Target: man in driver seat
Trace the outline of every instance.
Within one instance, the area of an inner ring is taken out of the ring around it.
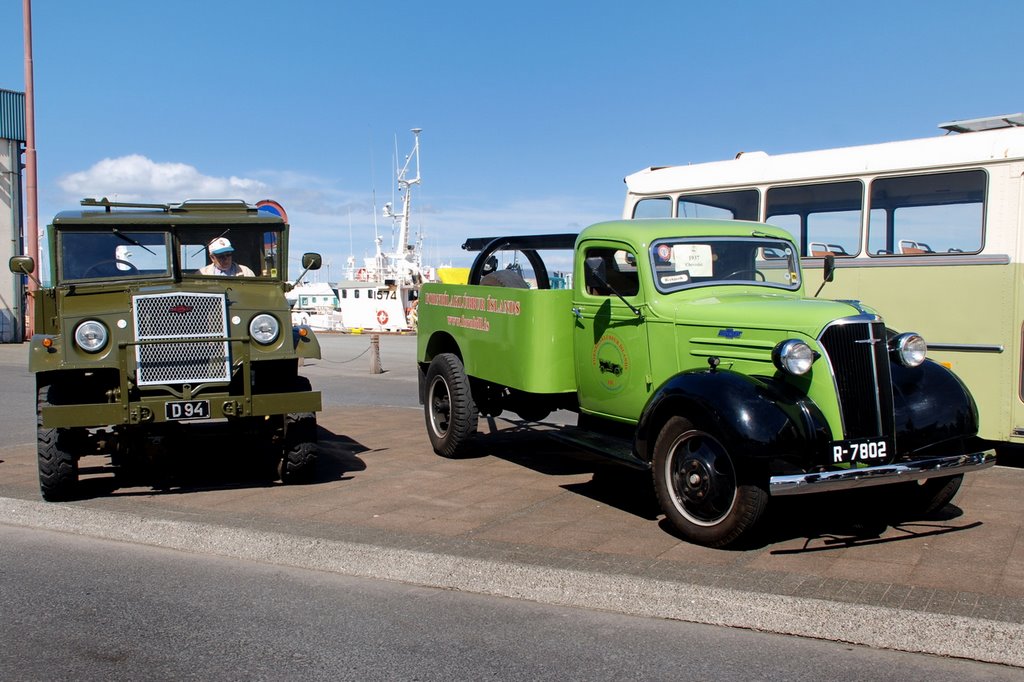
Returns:
[[[234,249],[230,241],[223,237],[218,237],[209,243],[208,247],[211,263],[201,268],[198,272],[203,275],[230,276],[240,276],[251,277],[255,276],[253,271],[244,265],[232,262]]]

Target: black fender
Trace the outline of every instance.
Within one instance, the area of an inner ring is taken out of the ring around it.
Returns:
[[[713,433],[737,458],[765,460],[783,458],[792,461],[812,462],[832,438],[831,430],[819,408],[805,395],[781,382],[765,377],[753,377],[727,370],[703,369],[683,372],[672,377],[658,388],[647,402],[636,429],[635,451],[643,460],[650,461],[654,442],[664,422],[673,415],[683,416],[701,428]]]
[[[968,439],[977,435],[979,421],[978,412],[974,398],[960,379],[949,369],[931,360],[927,360],[916,368],[908,368],[898,363],[891,363],[896,439],[897,450],[903,455],[914,453],[930,446],[959,439]]]

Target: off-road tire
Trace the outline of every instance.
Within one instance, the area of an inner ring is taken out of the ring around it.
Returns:
[[[477,431],[479,415],[472,393],[469,380],[460,359],[452,353],[442,353],[433,358],[427,370],[424,409],[428,437],[435,452],[443,457],[455,458],[466,455],[468,442]]]
[[[747,472],[737,469],[736,463],[719,438],[697,427],[685,418],[673,416],[663,426],[655,442],[652,465],[654,484],[659,504],[667,518],[688,541],[710,547],[721,547],[734,543],[751,530],[762,516],[767,504],[768,494],[762,485],[747,478]]]
[[[284,453],[279,466],[279,474],[283,483],[307,482],[312,479],[315,469],[318,452],[318,441],[316,413],[289,413],[284,416]],[[308,378],[299,376],[294,381],[294,391],[299,392],[312,390]]]
[[[49,392],[51,387],[44,385],[37,388],[37,454],[39,478],[41,494],[44,500],[53,502],[73,499],[76,495],[78,487],[78,456],[67,447],[72,439],[69,429],[53,428],[43,428],[42,423],[42,407],[50,405]]]

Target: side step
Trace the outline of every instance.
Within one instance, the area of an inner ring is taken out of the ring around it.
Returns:
[[[650,464],[637,457],[633,452],[631,442],[603,433],[598,433],[573,426],[565,426],[560,428],[546,431],[545,434],[561,442],[600,456],[610,458],[636,469],[646,471],[650,469]]]

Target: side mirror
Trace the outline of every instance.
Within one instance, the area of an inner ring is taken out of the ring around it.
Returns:
[[[308,252],[302,255],[302,267],[306,270],[317,270],[321,268],[322,264],[322,256],[318,253]]]
[[[588,289],[603,289],[608,288],[606,277],[606,263],[604,259],[599,257],[589,257],[585,259],[584,266],[585,284]]]
[[[832,282],[834,278],[835,266],[835,256],[831,254],[824,256],[823,271],[823,278],[825,282]]]
[[[21,255],[11,257],[9,261],[9,268],[11,272],[16,274],[31,275],[34,271],[35,266],[34,259],[30,256]]]

